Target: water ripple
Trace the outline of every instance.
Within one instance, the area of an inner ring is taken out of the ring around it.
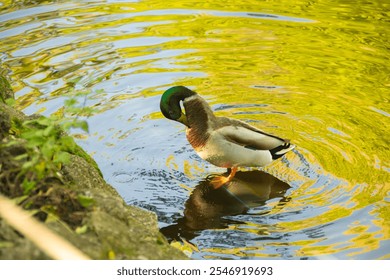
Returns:
[[[389,239],[390,163],[388,159],[388,78],[386,29],[381,4],[343,5],[327,2],[304,5],[298,1],[261,2],[257,1],[238,1],[234,3],[174,1],[145,1],[89,1],[54,4],[47,2],[41,4],[14,2],[0,6],[0,57],[2,65],[10,74],[17,99],[17,105],[27,113],[52,114],[63,110],[65,97],[74,95],[95,111],[89,118],[90,134],[78,141],[97,161],[107,181],[113,185],[128,203],[156,212],[166,237],[192,242],[198,248],[191,257],[202,259],[337,259],[388,258]],[[178,84],[188,85],[206,98],[218,116],[231,117],[246,121],[272,134],[290,139],[298,147],[282,159],[260,170],[244,169],[243,181],[235,181],[227,192],[213,193],[207,186],[209,176],[226,172],[201,160],[185,140],[184,126],[164,119],[159,110],[160,95],[166,88]],[[87,98],[77,96],[78,91],[88,92]]]

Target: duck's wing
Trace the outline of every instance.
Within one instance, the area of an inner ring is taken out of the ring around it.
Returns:
[[[294,146],[290,144],[288,140],[266,133],[244,122],[228,118],[218,118],[218,125],[214,132],[219,133],[227,140],[235,143],[242,146],[253,149],[258,150],[268,150],[271,152],[272,156],[276,158],[281,156],[288,151],[294,148]]]

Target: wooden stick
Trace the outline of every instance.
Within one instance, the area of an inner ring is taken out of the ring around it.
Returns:
[[[25,211],[16,205],[8,198],[0,194],[0,216],[10,225],[30,240],[40,249],[50,257],[54,259],[83,260],[91,259],[90,258],[67,241],[65,239],[54,233],[48,228],[32,217]]]

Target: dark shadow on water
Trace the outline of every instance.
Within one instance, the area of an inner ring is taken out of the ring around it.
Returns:
[[[197,185],[185,204],[184,217],[177,219],[175,223],[161,229],[161,232],[166,236],[169,241],[175,240],[179,240],[183,238],[189,241],[199,235],[201,230],[212,229],[221,229],[226,228],[230,225],[243,223],[227,218],[227,217],[246,213],[250,208],[265,205],[268,200],[279,197],[281,198],[280,204],[283,204],[289,199],[283,196],[290,187],[288,184],[267,173],[260,171],[249,171],[245,172],[237,172],[236,175],[229,184],[218,189],[214,189],[210,184],[211,177],[203,180]]]

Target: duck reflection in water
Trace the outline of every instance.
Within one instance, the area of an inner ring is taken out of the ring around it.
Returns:
[[[241,223],[227,218],[225,216],[232,216],[246,213],[251,208],[263,205],[270,199],[280,197],[279,205],[283,205],[288,199],[283,196],[290,187],[288,184],[267,173],[255,170],[257,171],[237,172],[234,178],[223,187],[216,189],[211,185],[212,178],[207,178],[199,183],[194,190],[185,204],[184,217],[178,219],[176,223],[161,229],[161,232],[171,241],[183,238],[190,240],[197,236],[197,231],[207,229],[227,228],[231,224]]]

